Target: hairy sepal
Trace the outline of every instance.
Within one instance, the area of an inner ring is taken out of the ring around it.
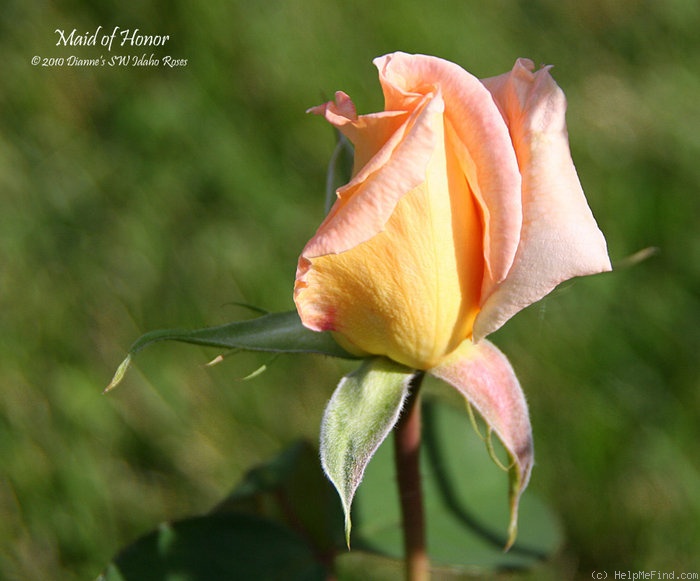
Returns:
[[[323,469],[337,490],[345,513],[345,529],[346,541],[349,548],[351,525],[350,511],[353,497],[362,479],[365,469],[375,452],[396,424],[408,392],[410,382],[415,373],[411,369],[385,358],[372,358],[364,361],[359,369],[343,378],[336,389],[327,406],[322,420],[320,450]]]

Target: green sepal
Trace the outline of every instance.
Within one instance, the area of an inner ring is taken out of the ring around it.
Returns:
[[[227,349],[282,353],[316,353],[340,358],[353,359],[357,357],[342,349],[329,333],[312,331],[303,326],[296,310],[282,313],[270,313],[250,320],[238,321],[219,326],[193,330],[179,329],[157,330],[144,334],[132,345],[126,358],[120,365],[105,392],[117,386],[123,378],[134,355],[146,347],[161,341],[175,341]]]
[[[348,138],[336,129],[336,136],[337,142],[330,160],[327,173],[326,180],[325,212],[327,215],[337,198],[336,192],[338,187],[349,182],[352,176],[352,172],[354,159],[354,150],[352,145]]]
[[[422,434],[420,458],[426,525],[427,552],[432,566],[442,570],[444,566],[454,572],[454,579],[498,578],[498,571],[522,571],[537,566],[558,552],[564,540],[560,521],[556,513],[533,491],[524,496],[520,508],[520,533],[517,541],[507,553],[503,550],[509,535],[503,528],[510,520],[510,507],[502,500],[507,477],[484,451],[482,438],[470,428],[470,421],[459,400],[448,399],[455,405],[447,405],[442,396],[448,395],[439,384],[428,377],[422,389]],[[393,445],[386,441],[376,452],[367,468],[353,504],[353,553],[367,551],[390,557],[400,563],[404,556],[399,495],[395,485],[396,473]]]
[[[415,371],[385,358],[372,358],[365,360],[359,369],[343,378],[333,394],[325,410],[321,426],[320,452],[323,469],[339,493],[345,516],[345,535],[348,548],[351,528],[350,510],[353,497],[362,479],[366,467],[377,449],[387,436],[398,420],[410,383]]]

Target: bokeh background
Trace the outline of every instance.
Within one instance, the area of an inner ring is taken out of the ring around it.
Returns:
[[[155,328],[209,326],[249,315],[233,302],[249,302],[269,310],[289,310],[297,255],[322,218],[325,172],[335,139],[328,125],[303,113],[341,89],[352,95],[362,113],[381,109],[382,101],[372,58],[396,50],[434,54],[456,62],[481,77],[503,73],[520,55],[548,65],[568,96],[570,142],[585,191],[609,245],[616,272],[573,281],[518,316],[491,338],[509,355],[530,400],[538,460],[530,488],[559,513],[566,540],[560,552],[537,573],[540,578],[588,579],[593,570],[700,571],[700,398],[698,362],[700,347],[700,4],[692,0],[489,0],[235,1],[56,2],[4,0],[0,24],[0,579],[93,579],[119,548],[164,520],[202,513],[218,502],[247,469],[301,436],[316,440],[322,408],[347,364],[316,357],[279,357],[266,373],[249,381],[240,380],[266,360],[241,354],[212,369],[202,365],[218,353],[180,344],[162,344],[140,355],[122,387],[105,397],[101,392],[133,339]],[[171,36],[165,47],[57,47],[56,28],[91,33],[99,26]],[[185,68],[31,66],[31,57],[151,55],[188,59]],[[632,255],[650,247],[657,250],[641,262]]]

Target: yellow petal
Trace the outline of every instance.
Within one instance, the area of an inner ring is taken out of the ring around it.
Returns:
[[[441,102],[436,96],[418,129],[430,132],[430,144],[423,138],[414,144],[417,156],[429,154],[424,182],[402,193],[382,231],[368,239],[340,252],[313,256],[304,249],[295,297],[303,322],[316,330],[335,330],[344,346],[387,357],[413,368],[427,369],[435,365],[470,335],[479,304],[483,272],[482,228],[479,213],[469,186],[449,143],[450,133],[446,137]],[[371,180],[359,186],[356,196],[364,196],[366,209],[376,199],[386,199],[384,189],[395,190],[396,184],[387,179],[379,184]],[[335,219],[346,225],[358,223],[360,216],[351,203],[336,212]],[[323,226],[317,235],[323,241]]]

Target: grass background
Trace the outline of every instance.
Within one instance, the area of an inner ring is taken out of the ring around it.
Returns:
[[[93,579],[117,549],[163,520],[204,512],[217,502],[247,469],[301,435],[316,439],[322,408],[346,365],[316,357],[279,359],[268,372],[249,382],[238,381],[261,363],[260,357],[236,356],[209,370],[201,365],[217,353],[178,344],[157,346],[142,355],[121,389],[106,397],[100,393],[131,342],[141,333],[155,328],[213,326],[246,315],[230,302],[243,300],[271,310],[292,309],[291,289],[298,252],[322,219],[325,169],[334,141],[328,126],[303,112],[341,89],[352,95],[362,113],[381,109],[382,100],[371,58],[396,50],[440,55],[483,77],[507,71],[519,55],[548,65],[568,96],[571,145],[585,191],[609,245],[616,273],[573,281],[519,315],[492,338],[510,357],[529,396],[538,461],[530,489],[550,502],[562,518],[567,543],[541,573],[555,579],[588,579],[592,570],[700,571],[699,349],[700,345],[700,69],[700,5],[692,0],[490,0],[322,2],[318,0],[220,1],[60,2],[5,0],[0,21],[0,574],[0,579]],[[171,36],[162,48],[57,47],[56,28],[92,33],[98,26]],[[187,58],[187,67],[34,67],[31,57],[138,55]],[[646,260],[630,266],[625,257],[651,246],[659,250]]]

